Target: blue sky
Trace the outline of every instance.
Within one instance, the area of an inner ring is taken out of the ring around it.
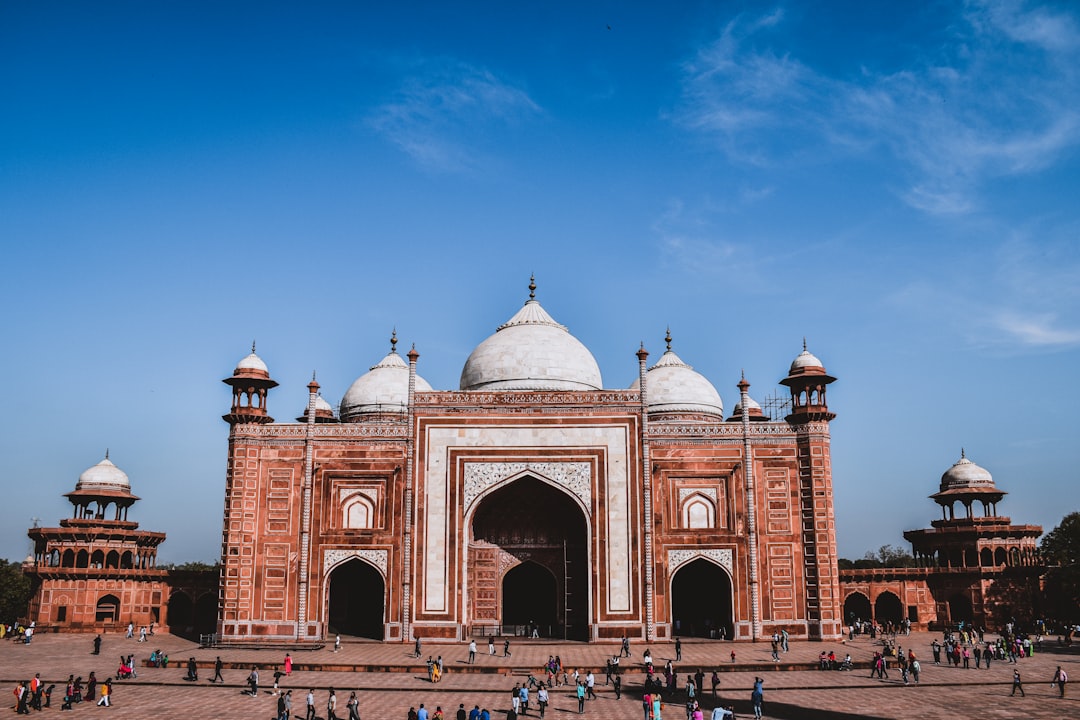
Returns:
[[[519,308],[535,272],[540,302],[594,352],[609,388],[626,388],[634,380],[639,341],[658,358],[669,324],[677,353],[713,382],[730,410],[743,369],[756,399],[774,393],[804,338],[839,381],[830,390],[838,542],[843,556],[858,556],[940,516],[929,495],[963,448],[1010,494],[999,508],[1017,521],[1052,526],[1080,505],[1075,414],[1080,399],[1080,10],[1072,3],[981,2],[617,3],[395,3],[8,2],[0,4],[0,212],[3,326],[0,490],[6,498],[0,557],[22,558],[32,517],[49,526],[71,513],[63,494],[108,448],[143,500],[131,512],[144,528],[168,532],[163,561],[216,560],[219,549],[230,391],[221,383],[255,340],[276,381],[268,409],[281,421],[299,415],[313,369],[331,403],[387,351],[391,329],[421,352],[420,373],[437,389],[455,389],[469,351]]]

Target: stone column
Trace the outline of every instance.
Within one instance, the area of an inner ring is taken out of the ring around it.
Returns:
[[[311,509],[313,478],[313,446],[316,418],[316,403],[319,387],[313,372],[313,380],[308,384],[309,394],[305,440],[304,473],[301,518],[297,619],[297,640],[306,639],[308,618],[307,605],[309,590],[311,517]]]
[[[416,381],[416,367],[419,354],[413,345],[408,354],[409,366],[407,408],[407,425],[406,460],[404,501],[404,528],[403,549],[404,563],[402,595],[402,642],[411,641],[412,597],[413,558],[412,547],[413,515],[413,498],[415,435],[415,413],[414,404]]]
[[[749,558],[748,562],[752,640],[756,643],[761,633],[761,620],[758,569],[758,544],[756,528],[756,510],[752,447],[750,436],[749,403],[748,389],[750,385],[743,376],[737,386],[740,391],[741,422],[743,439],[744,472],[746,488],[748,551]]]
[[[646,361],[649,353],[642,346],[636,354],[639,362],[639,384],[641,415],[641,438],[644,523],[643,541],[645,558],[644,579],[645,621],[645,642],[652,642],[655,636],[654,617],[654,563],[653,540],[653,515],[651,491],[651,461],[649,439],[648,410],[647,402]]]

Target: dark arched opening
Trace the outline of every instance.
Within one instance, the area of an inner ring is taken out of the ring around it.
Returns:
[[[950,620],[953,623],[971,623],[973,620],[973,609],[971,601],[967,596],[958,593],[950,597],[948,601]]]
[[[861,592],[853,592],[845,599],[844,606],[844,616],[846,623],[850,625],[858,621],[867,621],[871,619],[872,615],[872,610],[869,598]]]
[[[328,610],[328,624],[330,632],[380,640],[384,639],[384,618],[385,586],[382,576],[375,567],[358,559],[352,559],[334,569],[330,576],[330,584]]]
[[[194,623],[195,629],[198,634],[209,634],[215,632],[217,621],[218,600],[216,595],[212,593],[205,593],[197,599],[194,610]]]
[[[551,571],[534,562],[528,561],[515,566],[504,575],[502,586],[502,613],[503,623],[509,625],[536,625],[541,632],[548,633],[550,629],[558,624],[556,580]]]
[[[874,620],[878,623],[883,623],[888,622],[899,623],[903,618],[903,608],[899,598],[891,592],[885,591],[878,595],[874,605],[875,613]]]
[[[190,638],[195,637],[195,630],[193,620],[193,606],[190,596],[185,592],[176,591],[170,596],[168,604],[168,624],[172,634]]]
[[[97,623],[104,623],[117,622],[120,617],[120,600],[114,595],[109,594],[101,597],[97,603],[95,618]]]
[[[989,567],[993,566],[993,556],[992,551],[988,548],[982,548],[980,555],[980,565],[985,567]]]
[[[469,617],[479,634],[506,633],[525,633],[532,624],[540,636],[587,640],[589,633],[589,580],[592,570],[588,564],[588,534],[584,513],[568,494],[536,478],[523,477],[491,493],[482,500],[473,515],[469,562],[476,574],[468,602]],[[507,573],[501,586],[497,569],[507,555],[530,560]],[[533,582],[530,599],[525,586]]]
[[[672,632],[678,636],[719,637],[733,638],[732,586],[728,574],[719,566],[705,559],[697,559],[680,567],[672,578],[671,588]]]

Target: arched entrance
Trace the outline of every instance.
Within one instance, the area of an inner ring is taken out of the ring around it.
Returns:
[[[874,620],[878,623],[887,623],[885,622],[899,623],[903,617],[903,607],[898,596],[891,592],[886,591],[879,594],[874,605]]]
[[[545,628],[551,628],[558,625],[557,603],[557,587],[554,575],[547,569],[531,561],[526,561],[514,567],[505,574],[502,584],[502,612],[503,624],[516,625],[536,625],[543,633]]]
[[[951,596],[948,600],[950,623],[957,623],[962,622],[970,624],[973,620],[973,609],[971,600],[963,594],[958,593]]]
[[[215,631],[217,621],[218,599],[216,595],[208,592],[200,596],[196,602],[194,610],[194,623],[195,629],[198,634],[209,634]]]
[[[188,594],[178,590],[170,596],[168,603],[168,621],[171,634],[190,638],[194,637],[195,630],[194,625],[193,604]]]
[[[101,597],[96,604],[96,613],[95,618],[97,623],[114,623],[119,621],[120,617],[120,602],[119,598],[112,594],[108,594]]]
[[[679,567],[672,578],[671,591],[672,631],[677,636],[716,637],[734,638],[731,580],[726,571],[715,563],[699,558]]]
[[[567,493],[537,478],[524,476],[490,493],[480,501],[473,514],[468,558],[469,586],[467,613],[471,623],[470,632],[479,635],[524,633],[528,625],[536,624],[540,636],[587,640],[589,629],[589,593],[588,534],[585,516],[581,508]],[[504,574],[501,569],[509,566],[510,570]]]
[[[845,599],[844,606],[844,614],[845,622],[850,625],[857,621],[869,621],[872,616],[872,610],[869,598],[864,594],[860,592],[853,592]]]
[[[385,585],[382,576],[374,566],[355,558],[336,567],[329,575],[328,626],[329,632],[381,640],[384,638],[384,619]]]

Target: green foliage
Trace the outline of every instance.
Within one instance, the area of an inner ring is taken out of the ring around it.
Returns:
[[[1080,512],[1074,512],[1065,516],[1059,526],[1045,535],[1040,545],[1043,560],[1049,567],[1045,580],[1045,597],[1048,605],[1047,610],[1050,616],[1069,623],[1080,622]]]
[[[890,545],[883,545],[877,552],[869,551],[860,559],[854,561],[843,558],[838,559],[838,569],[868,569],[892,567],[914,567],[916,563],[914,557],[904,549]]]
[[[23,573],[19,563],[11,562],[0,559],[0,622],[13,622],[17,619],[25,617],[27,613],[29,602],[32,596],[32,587],[30,578]]]

